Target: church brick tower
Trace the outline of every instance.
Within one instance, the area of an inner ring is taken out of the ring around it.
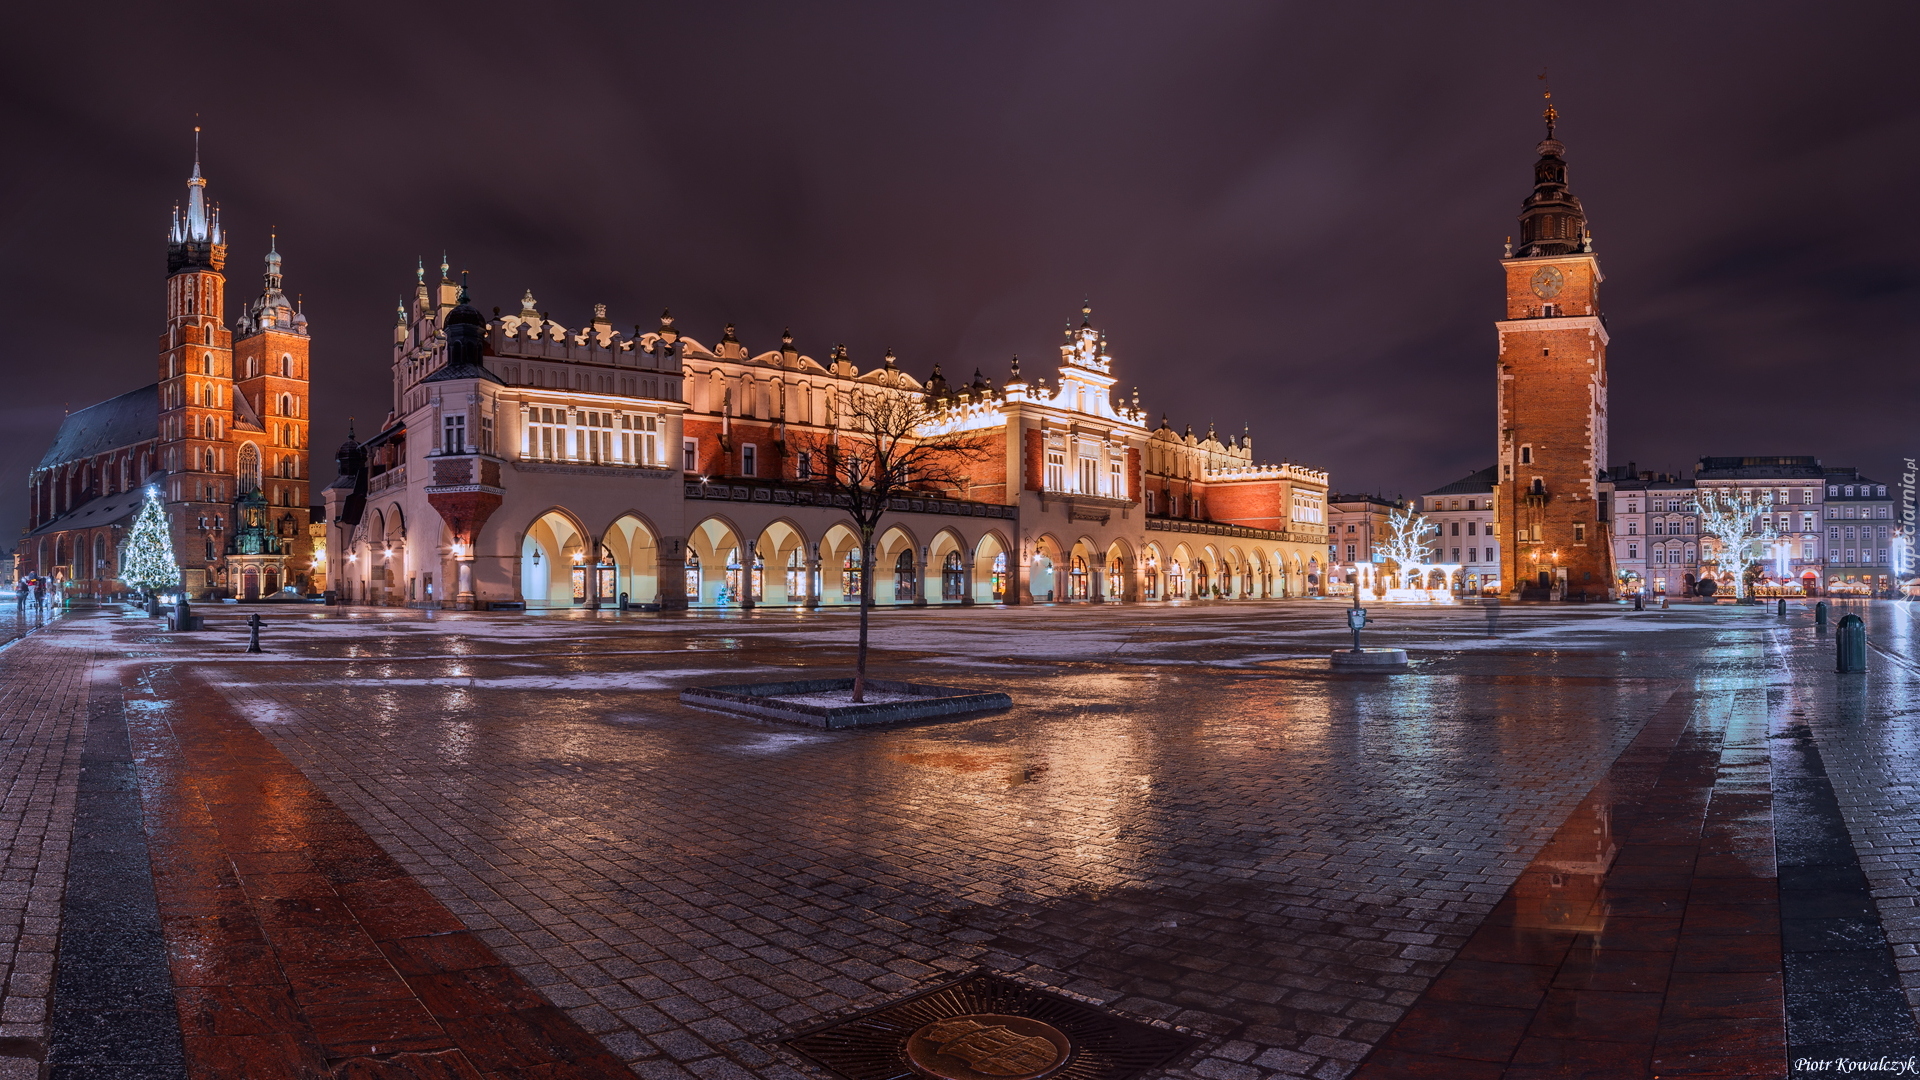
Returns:
[[[1499,473],[1494,494],[1503,591],[1517,599],[1603,599],[1612,594],[1613,574],[1603,479],[1607,454],[1607,332],[1599,307],[1600,270],[1581,203],[1568,189],[1564,145],[1553,137],[1557,114],[1549,102],[1546,139],[1539,144],[1535,189],[1522,205],[1519,245],[1511,245],[1502,263],[1506,287],[1506,317],[1498,322],[1497,409]]]
[[[209,204],[197,152],[185,207],[175,209],[168,239],[167,323],[158,358],[158,420],[159,468],[167,474],[162,494],[173,530],[173,544],[186,588],[195,596],[210,586],[232,524],[231,506],[237,496],[231,474],[235,464],[229,440],[234,404],[231,334],[223,325],[226,246],[217,208]]]
[[[250,555],[249,564],[260,563],[261,589],[265,592],[268,579],[282,585],[295,580],[310,561],[308,444],[309,418],[308,326],[304,314],[282,292],[281,258],[276,243],[267,256],[262,294],[247,304],[237,319],[234,357],[237,397],[234,411],[236,474],[240,497],[257,495],[264,510],[265,527],[278,540],[265,544],[236,535],[235,555]],[[237,595],[246,595],[245,580],[228,582]],[[264,555],[282,555],[284,565],[267,564]],[[270,549],[244,552],[241,547]]]
[[[195,597],[219,590],[244,598],[269,594],[288,584],[300,584],[311,559],[308,492],[308,327],[304,315],[284,297],[278,244],[267,255],[263,292],[245,305],[230,332],[224,324],[226,241],[217,210],[208,200],[197,151],[185,208],[175,208],[168,239],[167,325],[158,356],[158,468],[165,474],[161,484],[185,588]]]

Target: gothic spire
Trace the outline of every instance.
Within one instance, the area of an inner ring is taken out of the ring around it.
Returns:
[[[187,199],[185,209],[175,206],[168,237],[169,275],[190,269],[222,270],[225,255],[224,236],[220,223],[218,207],[206,199],[206,183],[199,161],[198,136],[200,129],[196,126],[193,170],[187,182]]]

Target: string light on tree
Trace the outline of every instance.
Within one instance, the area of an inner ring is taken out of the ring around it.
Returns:
[[[166,589],[178,587],[181,581],[180,569],[174,553],[168,525],[157,487],[149,487],[141,510],[123,548],[122,580],[151,594]]]

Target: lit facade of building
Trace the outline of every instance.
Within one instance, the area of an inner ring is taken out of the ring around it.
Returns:
[[[1351,596],[1351,587],[1360,566],[1374,562],[1374,547],[1387,544],[1391,532],[1388,522],[1393,513],[1407,508],[1404,500],[1369,494],[1332,494],[1328,498],[1331,509],[1327,553],[1334,570],[1335,585],[1330,589],[1330,594]]]
[[[1824,515],[1819,522],[1825,527],[1826,555],[1825,579],[1828,592],[1835,595],[1892,596],[1900,583],[1895,575],[1895,542],[1900,534],[1894,511],[1895,498],[1885,485],[1869,479],[1851,468],[1826,470]]]
[[[683,334],[668,315],[653,330],[615,331],[601,306],[582,328],[560,326],[525,295],[517,313],[488,318],[466,303],[444,264],[435,286],[421,274],[395,325],[392,413],[379,433],[341,448],[342,478],[327,491],[329,581],[351,602],[461,607],[809,607],[857,603],[865,573],[856,528],[819,481],[815,449],[839,437],[855,393],[924,396],[946,430],[962,432],[986,449],[961,488],[898,499],[874,539],[875,602],[912,605],[1307,596],[1324,587],[1327,473],[1298,464],[1257,464],[1248,440],[1198,439],[1147,425],[1137,400],[1118,396],[1111,357],[1089,311],[1063,344],[1057,378],[1022,378],[1017,362],[1003,387],[979,374],[962,386],[934,371],[924,383],[900,369],[891,354],[863,373],[840,346],[820,360],[799,351],[789,333],[776,349],[753,352],[727,327],[711,346]]]
[[[1461,569],[1455,579],[1455,591],[1470,596],[1499,589],[1499,545],[1494,534],[1493,496],[1499,469],[1491,466],[1419,497],[1419,509],[1433,529],[1429,543],[1432,562],[1459,565]]]
[[[1692,593],[1703,576],[1713,576],[1720,596],[1733,592],[1735,568],[1723,564],[1718,540],[1703,533],[1698,512],[1701,496],[1749,505],[1777,537],[1756,567],[1755,594],[1762,596],[1891,594],[1893,588],[1893,494],[1851,467],[1826,467],[1814,456],[1701,457],[1691,478],[1635,471],[1632,466],[1610,470],[1615,552],[1623,589],[1656,595]]]

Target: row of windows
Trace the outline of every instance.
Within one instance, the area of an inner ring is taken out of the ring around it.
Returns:
[[[1064,450],[1047,452],[1044,483],[1047,491],[1097,495],[1115,498],[1125,498],[1126,492],[1122,464],[1119,460],[1110,460],[1104,484],[1099,466],[1099,451],[1097,447],[1083,447],[1077,456],[1073,484],[1069,486],[1066,454]]]
[[[528,406],[520,456],[531,459],[556,461],[571,460],[600,464],[665,465],[661,441],[661,417],[595,410],[570,410],[564,407]],[[492,418],[481,417],[477,444],[469,442],[464,414],[450,414],[443,417],[443,446],[448,453],[465,453],[468,446],[477,446],[481,452],[493,452]]]
[[[1876,549],[1850,549],[1829,551],[1828,560],[1830,564],[1841,564],[1844,556],[1844,563],[1849,565],[1856,564],[1856,553],[1858,563],[1867,564],[1879,563],[1884,564],[1890,562],[1890,550],[1883,548],[1877,550],[1878,559],[1874,558]]]
[[[1157,500],[1154,492],[1150,490],[1144,493],[1144,511],[1149,514],[1158,513],[1157,505],[1162,501],[1166,506],[1165,512],[1170,516],[1179,517],[1182,513],[1183,498],[1178,494],[1170,491],[1165,494],[1163,499]],[[1188,496],[1184,501],[1190,517],[1202,518],[1203,499],[1200,495]]]

